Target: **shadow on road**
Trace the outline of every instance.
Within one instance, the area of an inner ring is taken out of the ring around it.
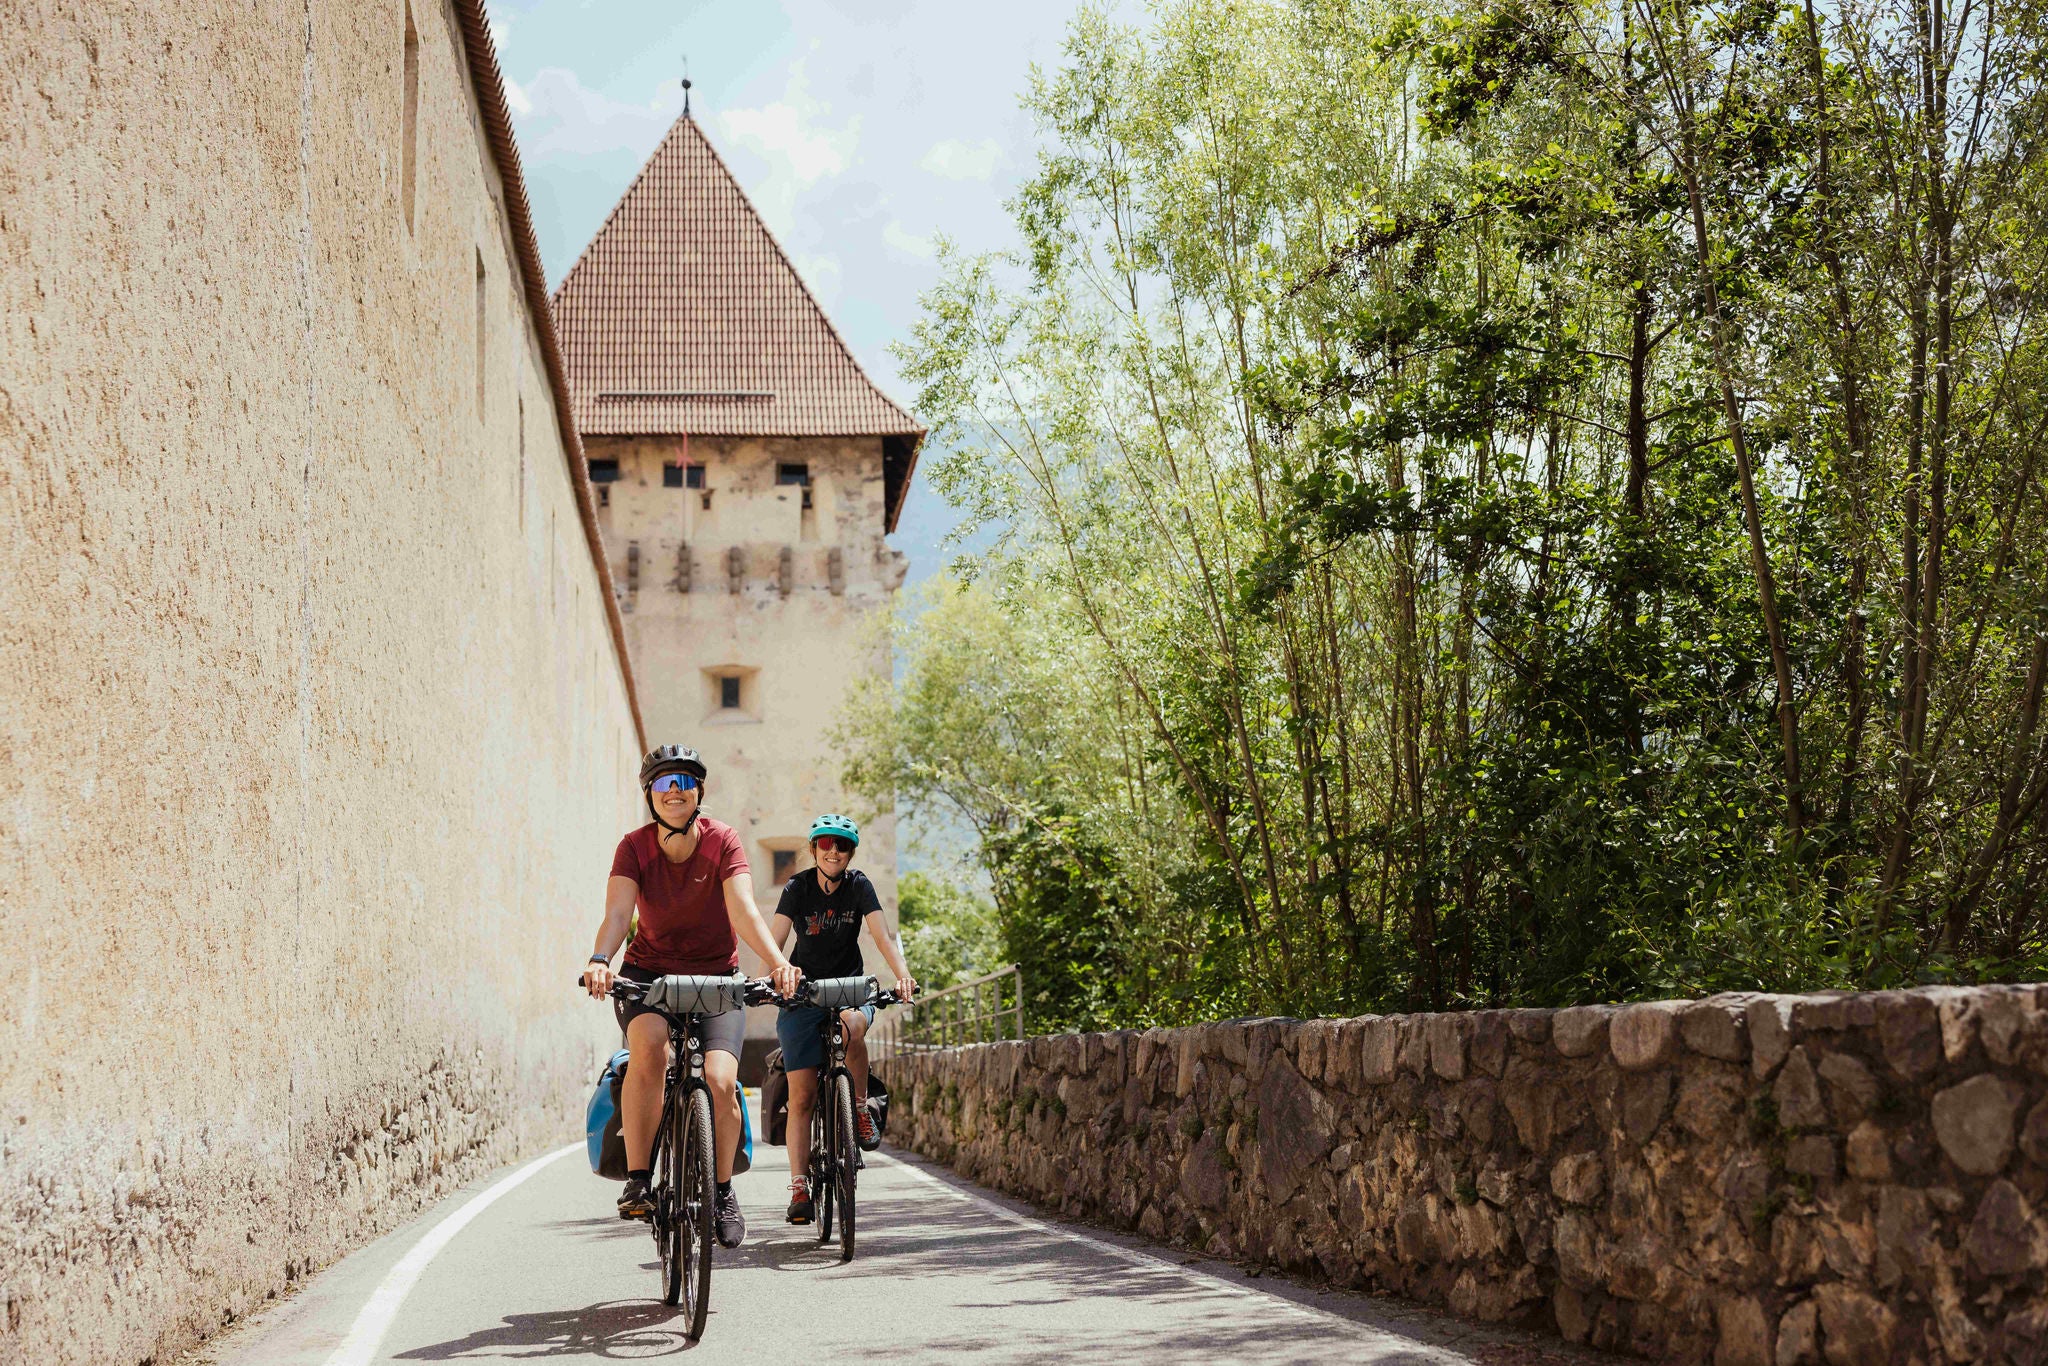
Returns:
[[[501,1324],[461,1338],[397,1353],[395,1359],[441,1361],[478,1357],[503,1358],[589,1357],[624,1360],[650,1359],[688,1351],[694,1346],[681,1332],[680,1310],[649,1301],[608,1301],[573,1310],[507,1316]]]

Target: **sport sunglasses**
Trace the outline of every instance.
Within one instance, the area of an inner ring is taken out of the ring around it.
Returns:
[[[652,791],[663,792],[672,790],[688,792],[699,788],[699,779],[693,775],[685,773],[669,773],[657,776],[650,785]]]
[[[814,844],[824,851],[853,853],[857,847],[854,843],[834,836],[819,836],[814,840]]]

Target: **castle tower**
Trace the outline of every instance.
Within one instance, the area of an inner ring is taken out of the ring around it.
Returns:
[[[838,782],[839,754],[827,737],[857,679],[887,676],[890,663],[875,617],[890,610],[907,564],[883,539],[896,526],[925,430],[870,382],[696,122],[686,113],[676,122],[558,288],[553,302],[577,422],[584,442],[651,743],[694,744],[710,766],[707,812],[735,826],[745,842],[763,912],[770,915],[788,874],[807,865],[808,818],[847,805]],[[874,880],[894,923],[894,816],[865,821],[858,865]]]

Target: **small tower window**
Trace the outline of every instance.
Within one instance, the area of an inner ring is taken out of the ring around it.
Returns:
[[[685,466],[685,483],[688,488],[695,489],[705,489],[706,469],[705,464],[692,462]]]
[[[794,870],[796,851],[787,849],[771,850],[771,873],[773,885],[779,885],[787,881]]]
[[[590,481],[595,484],[606,484],[618,481],[620,476],[619,463],[616,459],[589,459],[588,464]]]
[[[777,485],[795,485],[807,487],[810,483],[807,463],[778,463],[777,468],[776,481]]]
[[[700,489],[704,488],[705,470],[701,463],[686,463],[666,462],[663,468],[663,486],[669,488],[679,488]]]
[[[719,678],[719,695],[721,709],[738,709],[741,705],[742,681],[738,676],[727,675]]]

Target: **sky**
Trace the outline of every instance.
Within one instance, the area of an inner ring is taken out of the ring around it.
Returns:
[[[934,240],[941,233],[965,251],[999,249],[1013,241],[1004,202],[1034,166],[1032,125],[1021,105],[1032,63],[1055,67],[1074,0],[995,4],[964,0],[490,0],[488,13],[509,96],[541,254],[551,287],[560,280],[682,109],[685,62],[692,82],[692,110],[869,374],[906,408],[915,400],[887,350],[917,318],[919,296],[937,281]],[[914,483],[894,544],[911,556],[913,583],[941,566],[940,539],[957,520],[925,484]]]

